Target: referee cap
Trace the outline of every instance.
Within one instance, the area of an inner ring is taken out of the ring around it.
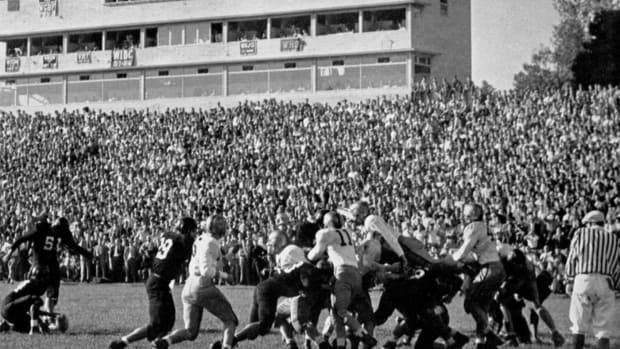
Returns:
[[[582,220],[583,225],[584,224],[589,223],[604,223],[605,219],[605,218],[604,214],[600,211],[596,210],[593,210],[586,214]]]

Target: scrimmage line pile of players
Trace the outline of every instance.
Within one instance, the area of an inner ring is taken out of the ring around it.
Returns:
[[[476,321],[475,348],[496,348],[504,343],[513,345],[538,339],[535,325],[533,334],[523,324],[519,297],[532,302],[536,313],[549,327],[555,347],[565,344],[542,302],[549,294],[544,273],[537,277],[532,264],[520,251],[490,238],[480,205],[473,203],[464,206],[463,244],[453,255],[434,260],[425,250],[423,244],[414,238],[400,235],[379,216],[371,214],[369,204],[360,200],[347,210],[321,212],[316,223],[300,223],[292,238],[279,231],[271,233],[268,240],[268,252],[276,257],[276,271],[254,289],[249,324],[237,332],[238,319],[227,297],[216,287],[219,280],[228,280],[230,276],[220,269],[222,254],[220,242],[228,230],[226,219],[220,215],[209,216],[200,226],[190,216],[179,219],[174,231],[163,234],[146,286],[149,304],[149,323],[110,343],[109,349],[123,349],[133,342],[146,339],[157,349],[164,349],[182,341],[193,341],[198,335],[204,309],[223,322],[222,339],[211,344],[212,349],[230,349],[244,341],[267,335],[274,325],[278,327],[289,349],[297,349],[294,333],[305,334],[305,348],[333,349],[358,348],[370,349],[379,344],[373,336],[374,328],[383,325],[396,310],[403,316],[382,348],[394,349],[400,339],[411,340],[419,329],[415,349],[431,348],[438,339],[449,349],[461,348],[470,341],[468,337],[450,327],[446,304],[461,290],[465,293],[464,308]],[[66,218],[60,218],[51,225],[45,215],[34,219],[32,230],[14,243],[8,257],[23,243],[32,242],[33,264],[29,278],[5,297],[2,303],[0,329],[29,333],[67,330],[67,316],[53,312],[58,296],[60,276],[57,254],[63,243],[71,251],[92,259],[92,254],[75,244]],[[175,309],[170,284],[186,267],[189,259],[189,275],[182,292],[184,328],[172,331],[175,321]],[[381,282],[384,288],[377,309],[373,309],[368,289]],[[360,227],[367,238],[355,247],[349,228]],[[323,309],[330,313],[320,332],[317,324]],[[502,339],[496,334],[504,323],[508,336]],[[47,292],[44,312],[42,297]],[[495,321],[488,323],[490,314]],[[493,329],[493,322],[501,327]]]

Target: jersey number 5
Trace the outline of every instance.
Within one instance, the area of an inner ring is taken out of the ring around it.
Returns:
[[[173,244],[173,243],[172,239],[166,239],[160,246],[157,253],[155,258],[158,259],[162,260],[166,258]]]
[[[55,241],[55,237],[53,236],[46,236],[45,241],[43,248],[46,251],[50,251],[54,249]],[[59,238],[58,245],[60,245],[60,240]]]

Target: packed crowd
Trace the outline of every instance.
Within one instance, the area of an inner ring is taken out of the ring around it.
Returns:
[[[290,230],[295,222],[311,219],[318,208],[346,207],[357,199],[365,199],[393,226],[425,242],[430,252],[438,256],[458,246],[462,205],[469,200],[483,204],[495,237],[523,247],[540,268],[550,270],[557,276],[556,291],[562,291],[562,268],[571,234],[585,213],[594,207],[606,213],[610,225],[620,212],[620,135],[619,102],[620,90],[614,88],[570,89],[523,93],[490,91],[457,80],[417,84],[409,96],[394,99],[378,98],[358,103],[316,104],[277,101],[247,102],[232,108],[219,107],[209,110],[130,110],[112,113],[92,110],[58,111],[52,114],[0,113],[0,247],[0,254],[6,253],[11,242],[25,230],[31,214],[44,211],[70,218],[72,231],[81,245],[93,251],[96,257],[90,262],[67,256],[62,262],[68,279],[87,281],[96,276],[116,281],[144,280],[160,234],[182,213],[201,220],[215,211],[224,213],[233,230],[225,244],[227,267],[241,284],[256,283],[268,264],[264,246],[266,234],[275,229]],[[1,266],[3,276],[18,280],[27,271],[27,250]]]

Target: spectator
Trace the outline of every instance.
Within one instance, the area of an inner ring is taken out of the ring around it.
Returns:
[[[620,158],[619,149],[620,117],[616,108],[608,108],[609,96],[619,93],[615,87],[520,92],[485,91],[466,81],[423,81],[413,86],[411,95],[390,99],[380,97],[356,103],[345,100],[333,104],[277,101],[243,102],[232,108],[101,111],[93,110],[60,110],[53,113],[0,112],[1,157],[8,160],[0,163],[0,231],[8,242],[26,228],[24,224],[31,213],[48,206],[52,212],[62,209],[68,218],[79,223],[81,235],[96,239],[95,276],[125,279],[134,253],[124,248],[121,254],[111,242],[127,237],[130,248],[135,236],[140,237],[138,278],[145,279],[161,233],[170,229],[171,219],[181,214],[201,218],[215,211],[223,212],[239,235],[227,245],[228,267],[238,275],[235,281],[246,283],[258,279],[250,253],[258,239],[273,229],[309,219],[320,208],[346,207],[363,197],[394,227],[409,223],[442,253],[459,244],[450,233],[462,230],[460,220],[463,203],[474,199],[506,221],[489,225],[506,232],[506,240],[517,246],[527,245],[534,260],[539,261],[539,252],[546,246],[553,252],[558,245],[563,256],[582,215],[597,206],[612,218],[620,205]],[[73,273],[79,276],[82,265],[79,260]],[[561,257],[549,263],[557,270]]]

